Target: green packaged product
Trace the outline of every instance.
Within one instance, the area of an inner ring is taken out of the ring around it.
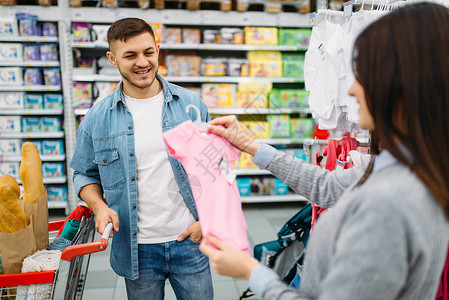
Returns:
[[[289,138],[290,136],[290,116],[288,115],[269,115],[268,118],[270,134],[270,138]]]

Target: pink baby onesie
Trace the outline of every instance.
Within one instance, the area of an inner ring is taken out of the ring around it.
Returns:
[[[247,225],[242,210],[240,195],[235,180],[231,183],[227,180],[219,166],[221,160],[224,159],[230,170],[240,154],[225,138],[202,130],[197,127],[189,120],[164,133],[163,137],[170,155],[181,162],[188,176],[196,205],[203,235],[210,233],[232,246],[251,254],[249,243],[246,235]]]

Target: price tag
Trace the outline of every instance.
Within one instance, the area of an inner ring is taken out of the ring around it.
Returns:
[[[224,156],[220,161],[219,164],[220,169],[223,175],[227,180],[231,185],[234,181],[236,177],[236,175],[230,167]]]
[[[353,6],[353,1],[348,1],[343,4],[344,16],[345,18],[350,17],[352,16]]]

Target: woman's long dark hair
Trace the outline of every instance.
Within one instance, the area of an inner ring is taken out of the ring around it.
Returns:
[[[405,6],[388,14],[366,28],[356,40],[354,48],[354,62],[356,78],[364,88],[368,107],[374,119],[375,127],[374,135],[376,144],[390,151],[393,156],[404,164],[408,165],[434,196],[445,212],[449,220],[449,9],[440,5],[429,3],[419,3]],[[399,144],[404,144],[415,158],[411,161],[399,150]],[[368,171],[365,177],[370,176]]]

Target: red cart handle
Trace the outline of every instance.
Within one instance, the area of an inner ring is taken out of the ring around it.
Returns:
[[[104,231],[99,241],[70,246],[64,249],[61,255],[61,260],[70,261],[75,257],[102,251],[106,250],[108,244],[108,240],[110,235],[112,231],[113,224],[109,222],[106,226]]]

